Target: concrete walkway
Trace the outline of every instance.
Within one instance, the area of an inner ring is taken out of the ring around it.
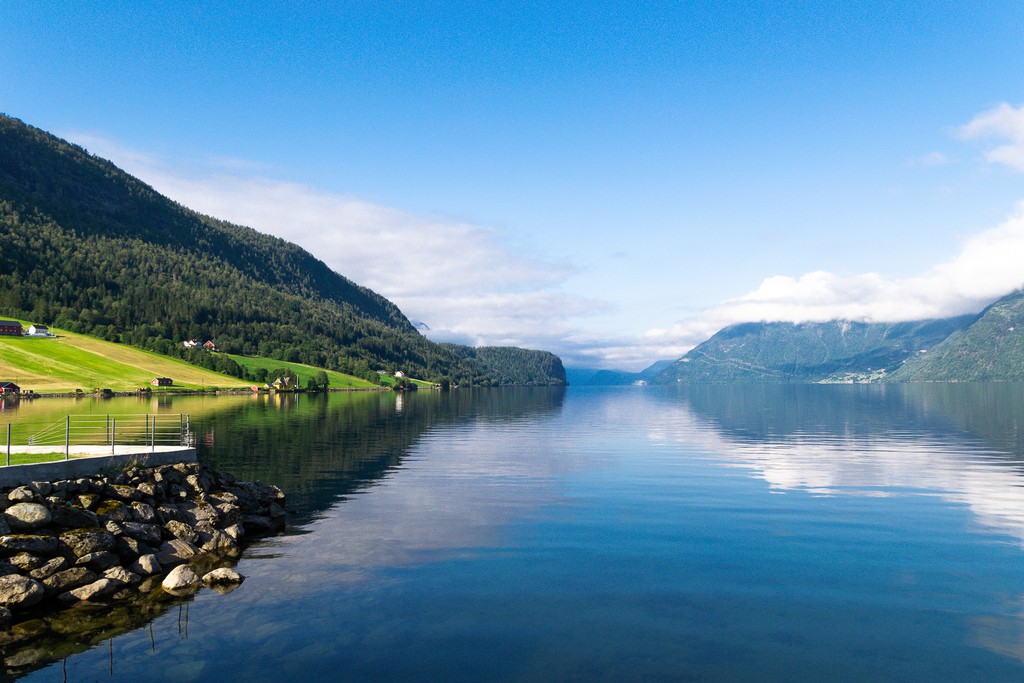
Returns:
[[[6,456],[6,445],[0,448],[0,487],[15,487],[37,481],[51,481],[92,476],[100,473],[123,468],[134,462],[141,466],[152,466],[196,461],[196,449],[177,446],[142,446],[116,445],[112,454],[109,446],[70,446],[70,458],[41,463],[2,466]],[[64,446],[11,446],[11,453],[64,453]]]

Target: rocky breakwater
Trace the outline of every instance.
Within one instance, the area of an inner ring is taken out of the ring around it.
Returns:
[[[137,597],[141,593],[190,591],[201,585],[238,584],[243,578],[225,565],[237,557],[246,538],[274,533],[285,525],[284,495],[276,487],[241,481],[230,475],[209,470],[194,462],[148,468],[133,467],[109,475],[51,482],[38,482],[0,492],[0,628],[34,613],[86,603],[104,603]]]

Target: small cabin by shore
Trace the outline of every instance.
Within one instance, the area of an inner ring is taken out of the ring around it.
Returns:
[[[150,381],[150,385],[157,387],[168,386],[172,386],[174,381],[170,378],[162,377],[156,377]]]
[[[21,390],[20,386],[12,382],[0,382],[0,394],[18,394]]]

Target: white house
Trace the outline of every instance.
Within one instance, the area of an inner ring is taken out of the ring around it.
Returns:
[[[31,325],[28,330],[28,336],[43,336],[45,337],[52,336],[48,329],[48,327],[44,325]]]

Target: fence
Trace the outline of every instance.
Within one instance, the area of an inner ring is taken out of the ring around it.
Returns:
[[[37,462],[82,455],[110,455],[133,452],[139,453],[176,448],[190,448],[196,445],[188,414],[103,415],[90,415],[69,415],[58,421],[44,424],[24,422],[8,423],[6,427],[6,465],[12,465],[12,456],[24,462]]]

